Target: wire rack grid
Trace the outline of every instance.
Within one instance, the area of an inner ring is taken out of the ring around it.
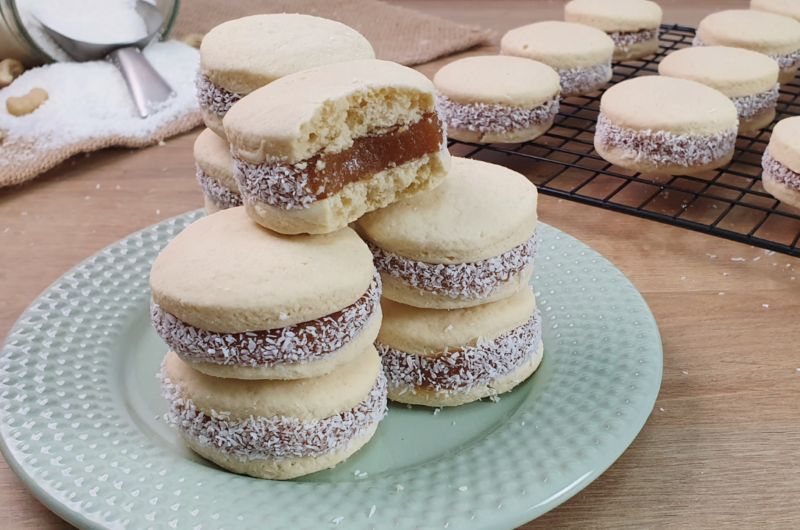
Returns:
[[[544,135],[530,142],[519,144],[476,144],[449,140],[451,154],[503,165],[524,174],[545,194],[665,223],[794,256],[800,257],[800,211],[781,203],[764,190],[761,181],[761,159],[774,125],[779,119],[800,114],[800,85],[793,83],[781,86],[776,119],[767,129],[738,136],[733,160],[723,168],[690,176],[670,176],[636,173],[608,163],[597,154],[593,146],[594,131],[603,90],[584,96],[563,99],[553,127]],[[674,25],[662,25],[661,46],[657,54],[646,59],[615,64],[612,84],[640,75],[657,75],[659,61],[672,51],[690,46],[695,34],[695,29]]]

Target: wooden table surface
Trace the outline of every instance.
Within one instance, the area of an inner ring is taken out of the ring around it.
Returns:
[[[662,389],[651,418],[629,449],[596,481],[566,503],[523,528],[574,529],[753,528],[800,528],[800,278],[800,260],[645,220],[543,196],[540,200],[540,219],[590,244],[624,272],[643,294],[657,320],[663,340],[665,362]],[[133,151],[113,149],[76,158],[23,186],[0,190],[0,337],[5,336],[22,311],[46,287],[73,266],[114,241],[154,223],[202,206],[202,196],[195,180],[192,151],[197,131],[167,141],[166,146]],[[562,2],[452,1],[405,1],[396,3],[462,22],[503,31],[525,23],[561,17]],[[0,529],[53,529],[70,527],[37,501],[0,458]],[[665,21],[694,26],[710,10],[746,6],[746,1],[663,2]],[[419,68],[430,76],[444,61]],[[497,45],[477,50],[481,53],[496,53]]]

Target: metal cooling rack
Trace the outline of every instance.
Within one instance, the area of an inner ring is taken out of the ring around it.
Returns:
[[[450,149],[453,154],[503,165],[524,174],[545,194],[661,222],[800,257],[800,212],[780,203],[764,190],[761,181],[761,158],[775,122],[766,129],[738,137],[734,156],[730,164],[720,169],[691,176],[671,176],[644,174],[629,171],[606,162],[594,150],[593,137],[602,91],[587,96],[566,98],[552,128],[544,136],[522,144],[475,144],[449,140]],[[673,25],[662,25],[661,49],[655,56],[642,60],[615,64],[612,84],[637,76],[657,74],[659,61],[673,50],[689,47],[695,34],[695,29]],[[776,120],[800,114],[800,86],[795,82],[781,87]]]

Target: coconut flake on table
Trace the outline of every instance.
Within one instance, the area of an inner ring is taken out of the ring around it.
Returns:
[[[165,125],[199,110],[195,95],[194,77],[199,65],[199,51],[178,41],[151,44],[144,51],[144,55],[175,91],[175,95],[159,107],[159,111],[144,119],[140,117],[121,74],[110,62],[96,61],[81,63],[55,63],[27,71],[10,85],[0,91],[0,129],[5,137],[0,145],[0,167],[20,163],[19,157],[26,159],[42,156],[42,152],[59,149],[86,140],[112,137],[143,138],[149,136]],[[5,101],[10,97],[21,97],[36,87],[46,90],[50,97],[37,111],[16,118],[5,111]]]

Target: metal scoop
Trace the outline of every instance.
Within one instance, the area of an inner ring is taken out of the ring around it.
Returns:
[[[160,105],[174,95],[174,91],[144,56],[140,50],[149,44],[158,34],[163,24],[163,17],[157,8],[151,4],[142,0],[136,2],[136,11],[144,20],[148,35],[136,41],[110,44],[98,44],[75,40],[60,33],[39,20],[46,33],[73,59],[80,62],[97,60],[108,57],[119,70],[123,76],[141,117],[145,118],[157,111]]]

